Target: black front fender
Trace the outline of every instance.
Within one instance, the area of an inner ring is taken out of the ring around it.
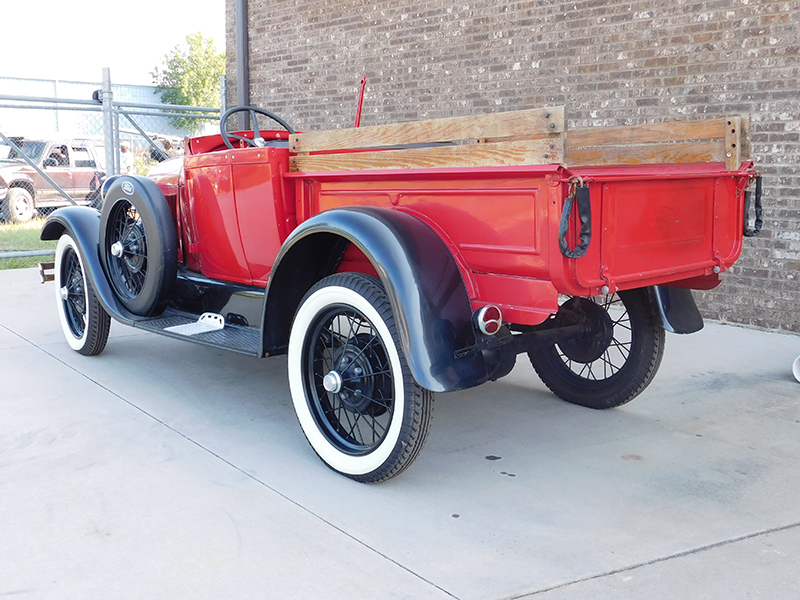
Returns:
[[[320,279],[335,272],[346,248],[354,243],[373,265],[387,292],[399,331],[401,344],[413,375],[419,384],[432,391],[448,391],[475,386],[488,380],[487,368],[481,353],[473,353],[456,359],[456,351],[475,345],[475,338],[471,322],[471,306],[461,274],[449,249],[431,228],[412,215],[384,208],[360,207],[326,211],[302,223],[287,239],[273,267],[267,291],[265,318],[265,353],[283,352],[287,344],[292,320],[303,295]]]
[[[44,225],[40,236],[41,240],[57,240],[66,232],[75,242],[82,259],[85,270],[85,275],[94,288],[96,296],[107,312],[123,323],[132,324],[135,317],[119,304],[102,268],[99,253],[100,214],[96,209],[85,207],[76,206],[60,208],[49,215]]]

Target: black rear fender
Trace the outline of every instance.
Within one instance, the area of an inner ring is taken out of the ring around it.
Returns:
[[[416,217],[394,210],[370,207],[328,210],[302,223],[287,239],[273,267],[267,291],[264,327],[264,351],[268,353],[285,352],[293,318],[304,295],[320,279],[335,272],[348,246],[353,243],[372,264],[387,292],[399,331],[401,344],[414,377],[421,386],[433,391],[448,391],[475,386],[487,380],[487,368],[482,355],[476,352],[456,359],[455,351],[475,345],[475,338],[471,322],[471,305],[461,274],[449,249],[432,229]]]

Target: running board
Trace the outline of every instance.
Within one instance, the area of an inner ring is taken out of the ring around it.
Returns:
[[[182,327],[198,323],[200,315],[188,313],[168,308],[160,316],[133,321],[132,325],[137,328],[174,338],[233,351],[257,357],[261,357],[261,337],[259,329],[237,325],[225,324],[223,328],[199,333],[181,333],[181,331],[193,331],[190,327]]]

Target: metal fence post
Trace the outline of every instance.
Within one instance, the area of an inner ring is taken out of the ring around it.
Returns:
[[[115,163],[115,174],[119,174],[121,170],[121,166],[120,147],[121,143],[119,114],[116,108],[114,108],[112,117],[113,119],[113,139],[112,146],[114,151]]]
[[[57,101],[54,106],[55,110],[54,109],[55,121],[55,131],[60,133],[59,118],[59,106]],[[59,98],[58,80],[54,80],[53,83],[54,92],[54,96],[56,100]]]
[[[106,67],[102,69],[102,93],[103,115],[103,129],[105,148],[106,174],[119,174],[118,160],[116,160],[118,149],[115,145],[114,140],[113,95],[110,76],[110,68]]]
[[[236,55],[237,89],[237,106],[246,106],[250,105],[250,83],[249,54],[248,19],[248,0],[235,0],[235,33]],[[250,128],[249,112],[238,112],[238,126],[240,130],[245,130]]]
[[[227,95],[227,79],[225,75],[220,76],[220,115],[224,114],[228,110]]]

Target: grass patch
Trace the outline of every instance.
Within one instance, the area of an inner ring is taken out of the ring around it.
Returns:
[[[39,239],[40,234],[45,218],[37,218],[22,224],[0,222],[0,253],[37,250],[55,250],[57,241],[43,241]],[[26,268],[35,266],[40,262],[52,260],[49,256],[39,256],[37,257],[22,257],[0,258],[0,269]]]
[[[0,252],[48,249],[55,249],[56,241],[43,241],[39,239],[40,233],[45,220],[44,218],[36,218],[24,224],[8,223],[0,223]]]
[[[36,257],[2,258],[0,258],[0,270],[16,269],[37,267],[40,262],[52,262],[52,256],[38,256]]]

